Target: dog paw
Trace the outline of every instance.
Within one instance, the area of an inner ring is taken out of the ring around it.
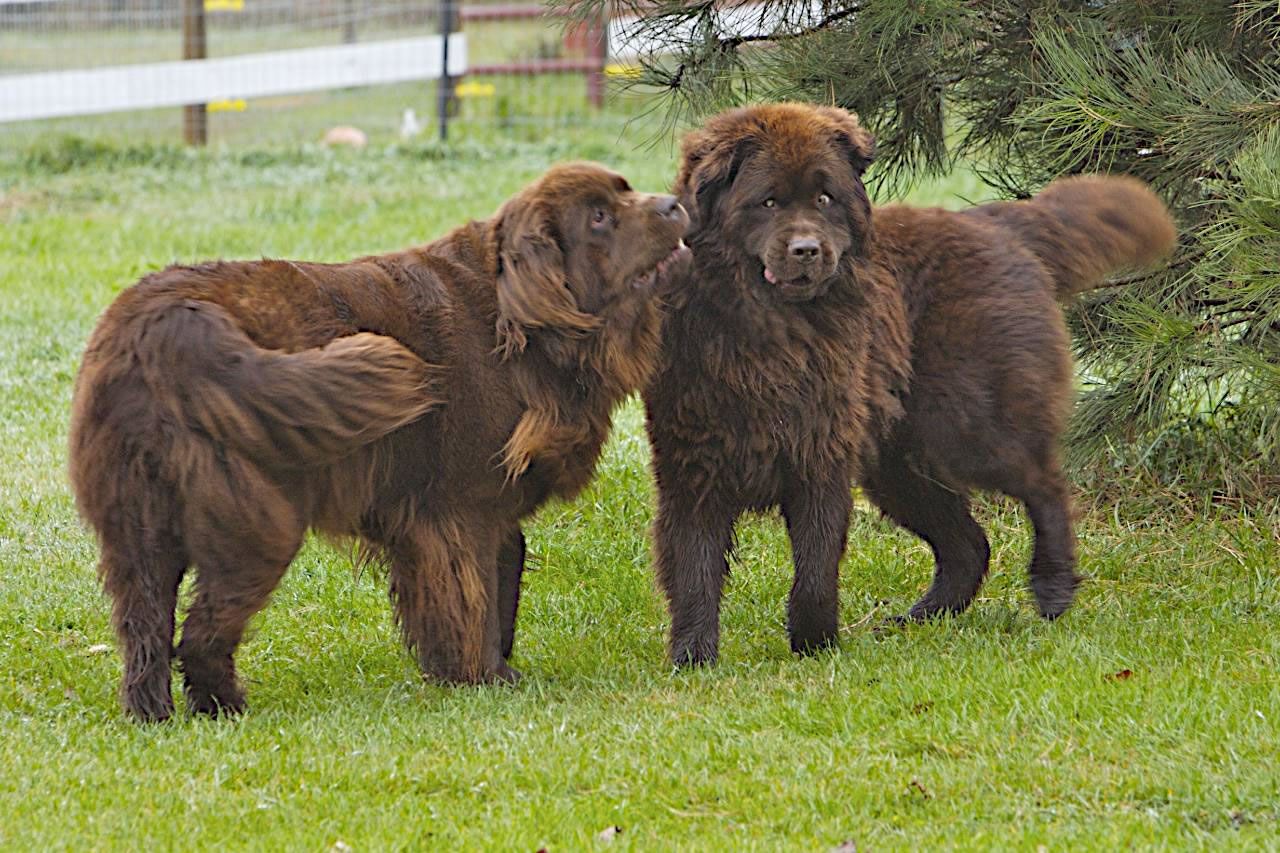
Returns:
[[[790,638],[790,644],[792,652],[801,655],[812,655],[828,649],[837,647],[839,643],[837,632],[820,632],[804,635],[792,634]]]
[[[503,660],[484,681],[489,684],[514,686],[519,683],[523,676],[520,672],[511,667]]]
[[[718,644],[713,642],[691,642],[673,646],[670,653],[670,659],[676,667],[683,669],[714,666],[718,660]]]
[[[236,716],[244,712],[244,693],[236,682],[233,676],[209,683],[192,678],[188,675],[182,691],[187,696],[187,711],[201,717],[225,717]]]
[[[787,631],[792,651],[797,654],[810,655],[838,645],[839,640],[838,633],[837,614],[834,607],[812,608],[798,608],[793,606],[788,618]]]
[[[246,708],[246,703],[243,695],[216,695],[210,692],[195,690],[187,690],[187,709],[191,714],[213,718],[237,716],[243,713]]]
[[[124,706],[127,713],[140,723],[159,723],[167,720],[174,714],[174,703],[172,697],[168,695],[158,696],[146,696],[126,695],[124,699]]]
[[[1030,582],[1040,615],[1047,620],[1055,620],[1065,613],[1072,605],[1081,578],[1073,573],[1064,573],[1048,577],[1034,576]]]

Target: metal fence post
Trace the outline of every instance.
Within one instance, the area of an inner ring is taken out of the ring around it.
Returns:
[[[455,0],[441,0],[439,29],[443,40],[442,53],[442,69],[437,88],[437,115],[439,126],[439,136],[441,141],[447,140],[448,122],[454,107],[454,82],[449,71],[449,40],[455,26]]]

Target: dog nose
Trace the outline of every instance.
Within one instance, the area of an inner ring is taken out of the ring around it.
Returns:
[[[674,195],[659,195],[655,197],[655,209],[661,216],[671,218],[678,218],[682,212],[677,199]]]
[[[793,238],[788,244],[788,250],[791,256],[799,260],[813,260],[819,255],[821,248],[819,241],[811,237]]]

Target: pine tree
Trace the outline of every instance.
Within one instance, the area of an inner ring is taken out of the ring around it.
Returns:
[[[1000,196],[1025,197],[1063,173],[1106,171],[1130,173],[1152,182],[1177,211],[1184,237],[1167,269],[1119,280],[1081,300],[1071,317],[1084,389],[1067,443],[1077,474],[1099,484],[1141,475],[1184,492],[1252,496],[1280,491],[1280,5],[1274,0],[1145,0],[1136,3],[1107,0],[833,0],[767,0],[747,8],[709,2],[623,2],[612,14],[633,14],[646,47],[642,85],[663,87],[669,118],[682,124],[725,106],[761,100],[794,99],[837,104],[856,112],[877,136],[878,156],[872,172],[878,198],[891,197],[922,177],[942,175],[964,161]],[[605,0],[567,0],[580,12],[598,13]]]

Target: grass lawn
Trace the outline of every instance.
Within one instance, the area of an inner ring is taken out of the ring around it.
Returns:
[[[620,169],[643,189],[666,187],[674,170],[670,147],[640,148],[598,126],[558,143],[501,143],[342,152],[305,149],[182,151],[56,145],[0,152],[0,657],[0,847],[8,849],[232,847],[311,849],[830,849],[851,840],[860,848],[1280,847],[1280,587],[1273,519],[1215,511],[1183,519],[1102,508],[1080,522],[1082,569],[1090,576],[1073,611],[1054,625],[1037,619],[1024,588],[1029,535],[1018,511],[997,501],[984,508],[996,567],[979,600],[966,616],[905,630],[873,631],[882,617],[906,609],[927,583],[932,562],[925,546],[860,508],[842,569],[843,649],[805,660],[791,656],[782,627],[791,560],[781,523],[771,516],[746,522],[724,606],[722,664],[715,670],[674,674],[662,656],[666,616],[651,575],[645,531],[653,511],[640,409],[633,401],[623,409],[594,486],[576,502],[547,507],[527,529],[536,569],[527,576],[514,663],[527,676],[517,688],[446,689],[422,682],[398,641],[380,576],[354,574],[347,556],[314,542],[300,556],[239,656],[251,707],[241,720],[188,720],[145,728],[126,722],[114,696],[121,668],[94,573],[95,545],[77,522],[65,477],[65,439],[71,384],[83,344],[98,313],[139,275],[177,260],[274,255],[329,261],[406,246],[493,211],[502,199],[557,159],[596,158]],[[920,201],[984,195],[971,178],[917,192]]]

